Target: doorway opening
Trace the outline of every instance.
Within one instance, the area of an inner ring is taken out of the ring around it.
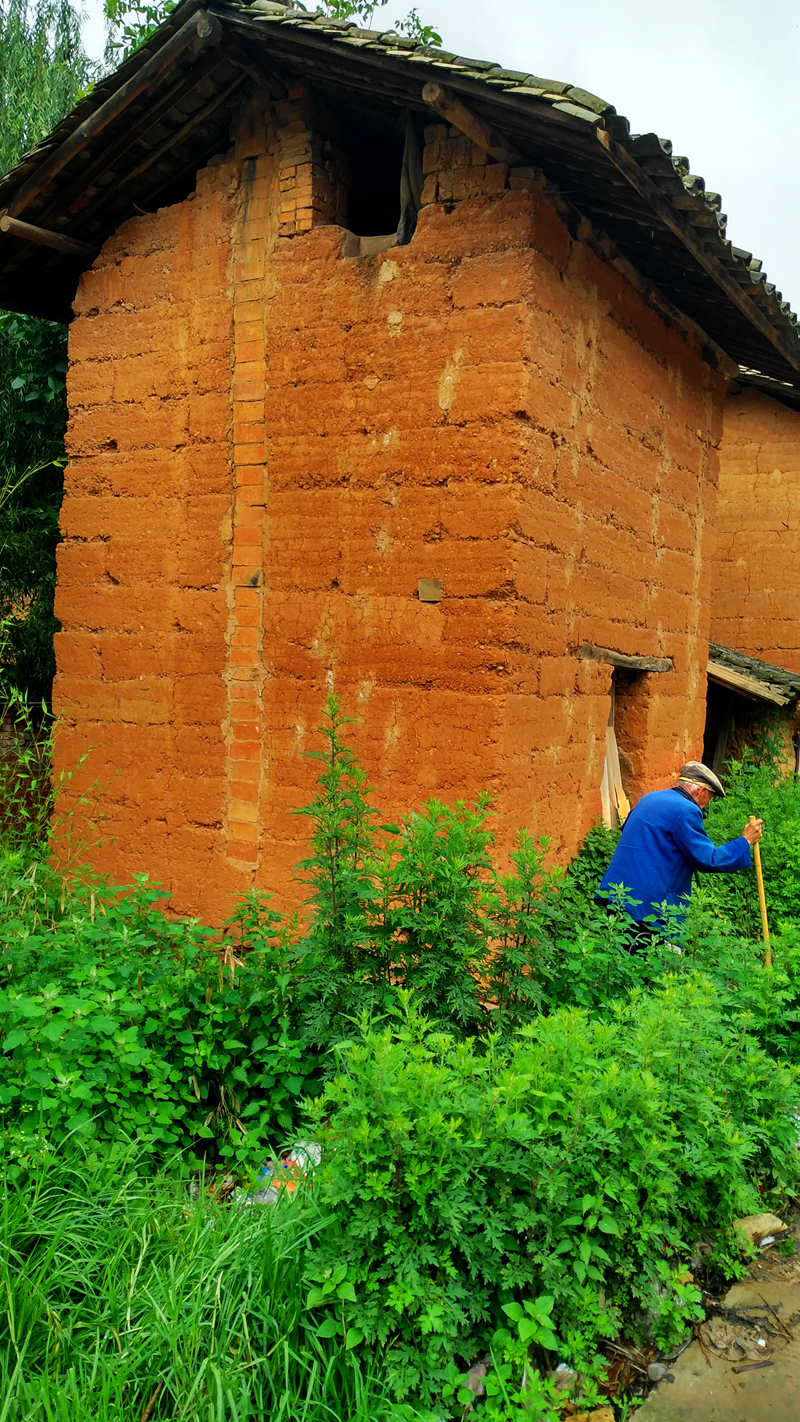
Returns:
[[[624,823],[631,808],[639,798],[646,771],[645,760],[650,693],[647,674],[616,667],[611,679],[609,717],[606,732],[606,753],[601,789],[602,818],[607,828],[615,828]]]

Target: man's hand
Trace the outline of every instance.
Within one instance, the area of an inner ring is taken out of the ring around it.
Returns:
[[[742,833],[743,836],[751,846],[757,842],[762,838],[763,826],[763,821],[760,819],[755,819],[752,823],[748,822],[744,827]]]

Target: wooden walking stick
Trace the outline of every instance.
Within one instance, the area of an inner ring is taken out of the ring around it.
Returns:
[[[753,846],[754,861],[755,865],[762,930],[762,934],[765,947],[764,954],[764,967],[772,967],[772,955],[770,942],[760,849],[760,843],[756,842]],[[750,816],[750,824],[756,823],[756,816]]]

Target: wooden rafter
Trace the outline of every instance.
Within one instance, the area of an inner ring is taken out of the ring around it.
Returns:
[[[202,10],[194,14],[152,57],[135,75],[118,89],[57,148],[40,163],[31,176],[17,191],[8,207],[9,216],[17,216],[44,191],[62,169],[132,103],[143,92],[160,77],[192,46],[202,46],[210,40],[221,38],[222,28],[217,20]]]
[[[655,214],[673,234],[677,236],[695,259],[718,285],[732,303],[773,346],[794,369],[800,371],[800,361],[794,344],[786,339],[716,257],[707,251],[695,235],[691,225],[680,217],[673,201],[663,196],[656,184],[645,174],[633,156],[612,138],[608,132],[597,128],[597,139],[616,168],[648,203]]]
[[[113,143],[84,168],[71,186],[60,193],[39,215],[40,221],[45,222],[65,211],[75,214],[93,200],[85,197],[87,190],[127,152],[193,91],[204,78],[224,62],[225,55],[218,51],[212,51],[195,63],[190,72],[173,85],[163,99],[150,108]]]
[[[48,247],[65,254],[91,260],[98,254],[98,248],[78,239],[25,222],[4,213],[0,216],[0,232],[23,239],[38,245]]]

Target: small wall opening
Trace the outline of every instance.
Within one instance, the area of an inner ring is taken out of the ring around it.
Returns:
[[[341,146],[346,156],[351,172],[347,206],[347,229],[358,236],[374,236],[387,235],[397,230],[401,213],[400,194],[404,147],[404,136],[399,130],[376,125],[366,116],[340,115],[341,129]]]

